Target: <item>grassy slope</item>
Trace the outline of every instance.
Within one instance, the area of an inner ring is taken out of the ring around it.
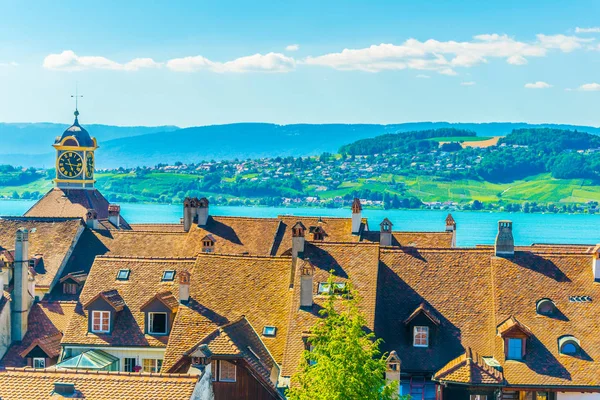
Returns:
[[[585,202],[591,200],[600,201],[600,186],[593,185],[591,181],[582,179],[562,180],[552,178],[549,174],[542,174],[522,180],[509,183],[494,183],[471,180],[461,180],[450,182],[443,181],[436,177],[423,176],[409,177],[394,175],[394,180],[397,184],[395,189],[390,184],[392,177],[389,173],[376,178],[370,179],[361,179],[355,182],[345,182],[338,189],[324,192],[309,188],[310,194],[316,194],[325,199],[350,193],[354,190],[367,189],[375,191],[387,191],[392,194],[417,196],[423,201],[444,201],[448,200],[464,202],[476,199],[487,202],[497,201],[500,197],[506,201],[515,202],[531,201],[544,202]],[[197,180],[199,176],[170,173],[151,173],[143,179],[132,179],[128,174],[97,174],[98,186],[106,196],[111,193],[133,195],[142,201],[150,199],[149,193],[169,193],[172,186],[177,183]],[[0,187],[0,196],[10,196],[15,190],[20,194],[26,191],[38,191],[43,194],[53,186],[50,180],[40,179],[26,185],[18,186]],[[113,190],[112,181],[129,181],[124,193]],[[406,187],[402,191],[402,182]]]

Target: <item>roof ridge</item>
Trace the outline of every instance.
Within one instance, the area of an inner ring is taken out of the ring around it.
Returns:
[[[187,235],[187,232],[181,231],[182,232],[164,231],[145,231],[137,230],[131,229],[133,230],[115,230],[113,234],[115,233],[122,234],[142,234],[149,235],[147,234],[162,235],[179,235],[183,236]],[[105,230],[103,229],[97,229],[100,230]]]
[[[246,220],[264,220],[262,221],[268,220],[277,221],[280,219],[276,217],[259,217],[239,216],[231,216],[211,215],[213,214],[209,215],[214,219],[215,218],[235,219]]]
[[[364,241],[358,242],[352,242],[330,241],[332,242],[326,241],[308,241],[308,243],[309,243],[316,246],[318,245],[319,247],[324,245],[347,246],[367,246],[380,247],[380,244],[377,242]]]
[[[414,249],[421,253],[431,252],[432,253],[442,253],[440,252],[449,253],[465,252],[486,253],[492,253],[490,251],[493,247],[489,249],[488,248],[468,247],[444,248],[423,248],[416,246],[406,246],[402,247],[394,246],[389,247],[385,246],[380,248],[382,252],[391,253],[405,253],[407,249]]]
[[[287,260],[291,260],[292,258],[291,256],[287,256],[279,255],[281,256],[265,255],[244,254],[226,253],[207,253],[199,252],[195,260],[202,257],[225,258],[241,258],[264,259],[271,259],[279,261]]]
[[[29,367],[4,367],[3,370],[7,372],[47,373],[61,375],[67,374],[85,376],[94,375],[98,375],[102,376],[106,375],[117,376],[129,376],[137,378],[146,378],[150,377],[165,378],[183,378],[191,380],[197,380],[198,376],[180,373],[152,373],[140,372],[104,371],[96,370],[92,371],[61,369],[62,370],[48,368],[40,369]]]
[[[196,257],[177,257],[173,256],[165,257],[158,257],[152,256],[154,257],[133,256],[114,255],[100,255],[95,257],[95,261],[102,260],[114,260],[118,261],[120,260],[125,261],[129,261],[134,260],[151,262],[168,261],[183,261],[194,262],[196,259]]]

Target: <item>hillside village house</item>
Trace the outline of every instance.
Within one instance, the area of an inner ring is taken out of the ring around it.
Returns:
[[[119,205],[110,204],[94,186],[94,154],[99,144],[79,124],[76,113],[75,123],[56,140],[57,164],[55,187],[22,216],[0,218],[0,278],[4,290],[0,302],[0,395],[1,399],[46,398],[50,393],[91,398],[147,398],[149,392],[161,399],[283,399],[304,351],[310,349],[310,332],[330,288],[325,284],[332,269],[337,286],[351,280],[361,298],[360,306],[370,330],[383,339],[388,365],[387,378],[399,381],[400,392],[418,400],[466,399],[471,400],[573,400],[600,399],[600,338],[597,333],[600,310],[600,245],[514,245],[511,221],[500,221],[495,246],[456,247],[457,224],[451,216],[440,222],[441,232],[407,232],[396,230],[389,219],[372,223],[362,216],[361,200],[355,200],[348,218],[280,216],[276,218],[214,217],[208,199],[187,198],[180,224],[129,224],[121,215]]]

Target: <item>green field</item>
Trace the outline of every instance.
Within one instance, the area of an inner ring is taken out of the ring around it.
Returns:
[[[471,136],[459,136],[455,137],[439,137],[428,139],[428,140],[440,142],[470,142],[483,141],[491,139],[493,137]]]

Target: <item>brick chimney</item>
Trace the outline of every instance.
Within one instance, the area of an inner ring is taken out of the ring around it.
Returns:
[[[380,224],[380,245],[383,246],[391,246],[392,244],[392,228],[393,224],[391,222],[388,218],[384,218],[384,219]]]
[[[21,342],[27,331],[27,322],[29,310],[29,301],[30,297],[28,289],[29,283],[29,231],[24,228],[19,228],[16,233],[16,241],[15,246],[13,280],[14,284],[12,304],[11,325],[11,338],[13,342]]]
[[[386,360],[386,374],[385,372],[386,380],[389,382],[395,381],[400,382],[401,361],[398,356],[396,351],[394,349],[390,354]]]
[[[91,229],[98,229],[98,215],[96,210],[92,209],[88,209],[86,213],[86,226]]]
[[[120,228],[120,221],[121,223],[120,214],[120,205],[114,204],[110,204],[108,208],[109,222],[111,223],[118,228]]]
[[[207,198],[203,197],[198,202],[197,214],[198,220],[198,226],[206,226],[209,216],[209,202]]]
[[[190,287],[191,275],[188,271],[184,270],[184,271],[179,272],[179,302],[182,304],[188,304],[190,295]]]
[[[594,280],[600,282],[600,244],[597,244],[593,250],[592,267]]]
[[[446,225],[446,232],[451,232],[452,234],[452,247],[456,247],[456,231],[457,225],[454,219],[451,214],[448,214],[448,215],[445,221]]]
[[[512,232],[512,221],[506,220],[502,220],[498,222],[498,233],[496,237],[495,246],[495,252],[496,256],[501,257],[512,257],[514,254],[514,240]]]
[[[300,284],[300,307],[313,307],[313,280],[315,269],[314,265],[308,260],[303,260],[302,264],[300,268],[301,279]]]
[[[199,200],[196,198],[186,197],[184,200],[184,208],[183,212],[184,218],[183,216],[184,231],[188,233],[197,215],[197,211]]]
[[[352,209],[352,234],[357,234],[359,233],[362,221],[362,206],[360,200],[361,199],[356,198],[353,200]]]
[[[306,227],[299,220],[292,228],[292,255],[293,259],[295,259],[304,252],[305,248],[305,237]]]

